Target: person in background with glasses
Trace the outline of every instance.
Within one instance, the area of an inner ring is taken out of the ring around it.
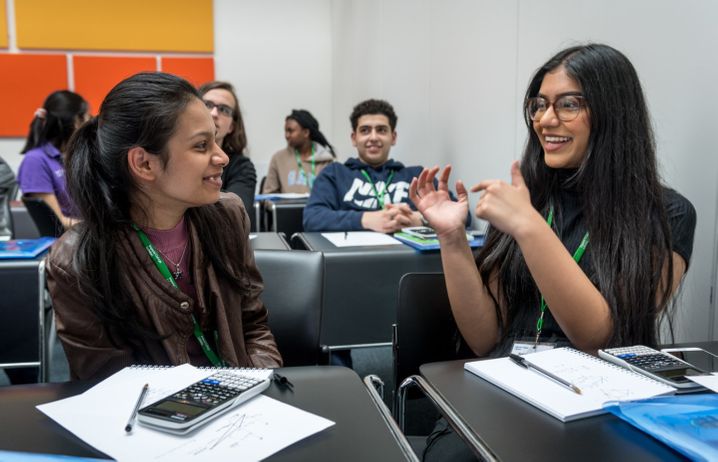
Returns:
[[[285,138],[287,142],[287,147],[275,153],[271,159],[266,179],[261,193],[309,193],[317,176],[324,167],[334,162],[336,155],[332,146],[320,130],[318,122],[308,110],[294,110],[285,119]]]
[[[662,184],[658,173],[654,138],[642,89],[635,69],[624,55],[607,45],[592,44],[564,49],[535,72],[525,95],[525,119],[529,136],[521,161],[511,165],[511,181],[483,180],[469,191],[481,193],[474,214],[490,223],[485,245],[475,259],[467,245],[463,221],[468,209],[468,191],[460,180],[456,184],[459,202],[450,202],[447,191],[451,167],[427,169],[411,184],[410,197],[438,234],[451,308],[462,336],[476,355],[493,357],[527,353],[567,345],[592,354],[599,348],[640,344],[657,346],[660,320],[671,313],[672,301],[690,262],[696,222],[696,211],[686,198]],[[453,451],[463,446],[453,437],[436,437],[441,432],[447,433],[440,422],[427,449],[427,460],[464,460]],[[439,177],[439,188],[434,188],[433,178]]]
[[[217,129],[216,142],[229,157],[229,163],[225,168],[222,175],[223,191],[235,193],[241,198],[248,212],[253,210],[254,197],[257,181],[256,169],[246,153],[247,147],[247,138],[237,96],[233,86],[229,82],[213,81],[204,84],[199,87],[199,91],[207,107],[210,111]],[[254,213],[249,213],[253,217]]]
[[[66,164],[68,189],[83,219],[54,244],[47,259],[48,286],[53,302],[58,335],[63,344],[73,379],[100,379],[132,364],[176,365],[186,363],[200,366],[279,367],[283,363],[267,321],[267,311],[260,298],[263,286],[249,241],[249,218],[241,201],[233,194],[220,193],[222,170],[230,160],[215,141],[216,126],[197,90],[185,80],[167,73],[139,73],[117,84],[103,100],[98,116],[81,126],[68,145]]]

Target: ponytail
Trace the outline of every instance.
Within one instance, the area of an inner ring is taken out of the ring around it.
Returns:
[[[298,123],[303,128],[309,130],[310,140],[314,141],[328,149],[333,157],[337,158],[333,146],[328,141],[324,135],[319,129],[319,123],[309,111],[301,109],[299,110],[294,109],[291,114],[286,117],[286,120],[292,119]]]

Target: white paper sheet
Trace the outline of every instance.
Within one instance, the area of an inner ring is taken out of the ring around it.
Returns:
[[[331,421],[261,395],[228,412],[189,435],[176,436],[147,428],[136,422],[132,433],[126,435],[124,428],[143,383],[150,383],[150,395],[144,401],[145,405],[176,391],[212,373],[185,365],[169,369],[125,370],[80,395],[38,406],[41,411],[87,443],[119,461],[177,461],[260,460],[296,442],[333,425]]]
[[[349,232],[331,232],[321,233],[321,235],[337,247],[373,246],[400,245],[401,242],[389,235],[381,233],[369,231],[351,231]]]
[[[709,375],[695,376],[687,376],[687,378],[704,387],[713,391],[714,392],[718,392],[718,373],[714,373]]]

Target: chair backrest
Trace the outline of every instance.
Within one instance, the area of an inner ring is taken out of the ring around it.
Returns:
[[[64,227],[55,213],[42,199],[23,195],[21,199],[27,209],[41,236],[59,237],[64,231]]]
[[[472,357],[474,356],[461,337],[452,314],[443,273],[407,273],[400,279],[397,306],[397,322],[394,327],[393,344],[394,366],[394,378],[396,387],[406,378],[419,372],[419,367],[425,363]]]
[[[265,286],[262,299],[269,313],[269,325],[274,335],[286,366],[313,365],[325,363],[320,346],[320,329],[324,276],[324,261],[322,252],[275,250],[255,250],[255,259],[264,281]]]

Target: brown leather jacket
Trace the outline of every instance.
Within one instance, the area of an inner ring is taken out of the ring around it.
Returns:
[[[249,244],[249,220],[240,200],[233,194],[222,194],[220,201],[236,219],[236,227],[226,230],[226,237],[242,243],[251,286],[250,293],[244,297],[226,282],[218,278],[210,264],[205,271],[204,257],[196,230],[188,220],[192,252],[191,268],[197,295],[197,301],[171,286],[160,274],[133,230],[129,226],[118,244],[125,288],[129,290],[141,323],[166,338],[162,340],[144,339],[141,350],[127,345],[112,346],[106,329],[91,309],[88,301],[77,288],[77,273],[73,270],[72,257],[80,234],[75,230],[70,230],[53,246],[47,261],[48,286],[52,297],[58,335],[65,349],[73,380],[105,377],[131,364],[140,363],[175,365],[189,362],[188,342],[195,342],[191,313],[195,313],[202,328],[218,329],[218,355],[231,366],[254,367],[278,367],[283,364],[274,339],[267,324],[267,311],[259,297],[263,288],[262,278],[255,265],[253,252]]]

